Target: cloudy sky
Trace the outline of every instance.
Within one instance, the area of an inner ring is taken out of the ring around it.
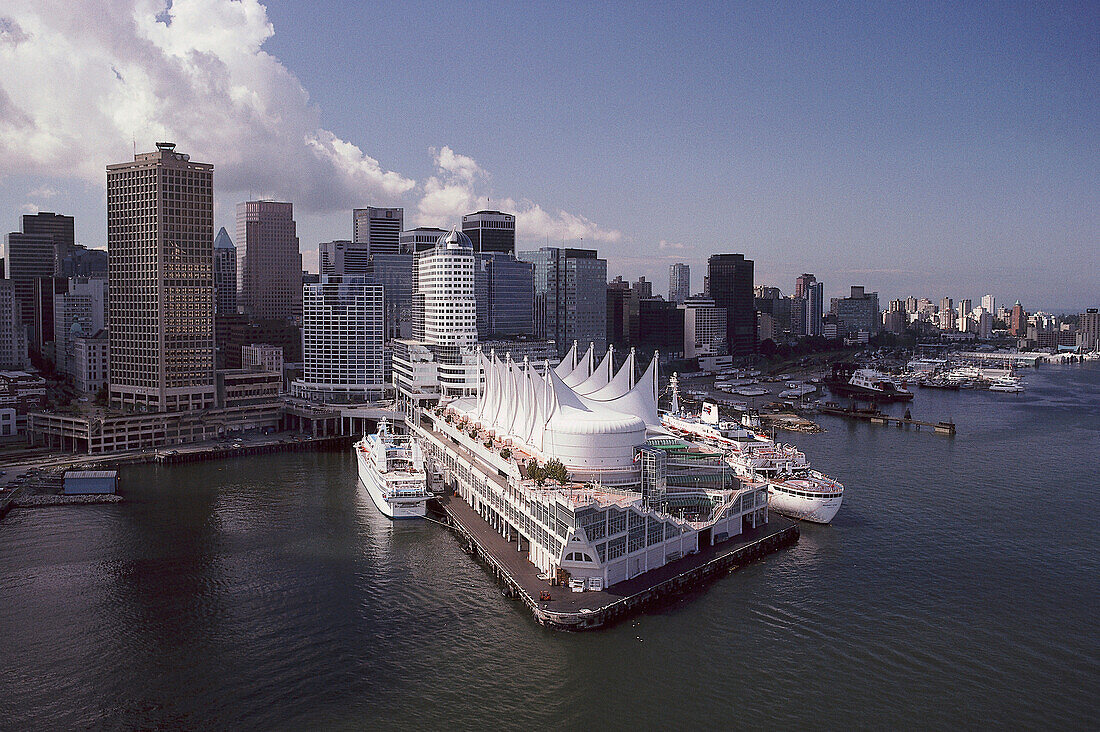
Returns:
[[[689,262],[697,291],[710,252],[743,252],[757,262],[757,281],[790,291],[799,272],[816,272],[832,297],[854,283],[876,289],[884,299],[908,294],[978,298],[986,292],[1036,308],[1075,308],[1100,304],[1100,19],[1095,3],[1027,4],[780,4],[631,4],[625,7],[564,3],[327,3],[179,0],[170,4],[140,0],[4,0],[0,8],[0,217],[12,231],[22,211],[51,210],[77,215],[77,238],[90,246],[104,245],[104,167],[168,138],[198,161],[215,163],[216,225],[233,229],[234,203],[260,195],[294,202],[306,265],[316,263],[316,244],[351,235],[351,208],[360,205],[404,205],[408,223],[450,227],[464,213],[487,204],[518,213],[521,248],[548,243],[595,246],[609,261],[609,275],[646,276],[665,291],[671,261]]]

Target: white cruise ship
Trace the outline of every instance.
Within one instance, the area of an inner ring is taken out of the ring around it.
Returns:
[[[409,518],[420,518],[426,515],[426,502],[432,497],[427,488],[423,457],[419,444],[411,436],[390,434],[387,420],[381,420],[376,434],[366,436],[355,444],[354,449],[357,457],[359,478],[367,493],[380,511],[390,519]]]
[[[790,517],[811,522],[827,524],[832,520],[841,507],[844,489],[841,483],[815,470],[804,469],[767,481],[769,509]]]

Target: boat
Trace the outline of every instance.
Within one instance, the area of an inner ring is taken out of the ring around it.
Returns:
[[[1003,377],[994,380],[989,384],[988,390],[996,392],[1019,393],[1025,390],[1019,379],[1011,377]]]
[[[422,453],[418,442],[409,435],[397,435],[390,432],[388,421],[384,419],[379,422],[377,433],[365,436],[354,445],[358,463],[358,475],[362,486],[380,512],[391,519],[422,518],[426,513],[426,505],[431,496],[427,488],[427,480]]]
[[[890,377],[874,369],[859,368],[849,363],[835,363],[831,374],[826,381],[828,388],[833,392],[839,395],[874,401],[908,401],[913,399],[913,393],[897,383]]]
[[[797,519],[816,523],[829,524],[840,509],[843,499],[844,488],[841,483],[817,471],[806,468],[767,481],[769,509],[786,516]]]

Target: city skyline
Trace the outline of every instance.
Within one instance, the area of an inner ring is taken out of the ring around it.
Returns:
[[[75,13],[42,14],[34,7],[11,10],[0,21],[5,57],[15,72],[0,82],[9,102],[0,125],[0,159],[11,172],[0,181],[0,206],[13,214],[48,209],[77,217],[77,240],[98,248],[105,243],[100,167],[166,138],[217,166],[215,225],[232,227],[234,205],[268,196],[295,204],[305,264],[315,272],[318,242],[351,238],[347,215],[354,207],[398,205],[406,208],[407,224],[450,228],[465,214],[487,207],[516,213],[518,248],[565,245],[597,248],[613,274],[644,275],[662,289],[669,264],[681,260],[701,272],[710,253],[741,252],[758,263],[756,280],[785,288],[801,271],[815,271],[832,298],[854,284],[891,296],[994,295],[1038,309],[1073,311],[1092,304],[1098,233],[1095,146],[1090,143],[1097,111],[1094,17],[1084,5],[1047,9],[944,9],[817,12],[681,11],[683,28],[669,32],[668,50],[648,57],[635,41],[661,19],[622,11],[584,28],[579,9],[500,11],[500,22],[525,39],[551,19],[574,44],[517,44],[532,55],[513,69],[511,45],[482,35],[468,54],[507,94],[489,94],[483,106],[457,105],[471,87],[470,72],[426,54],[405,69],[384,62],[416,27],[422,41],[463,35],[477,16],[449,6],[395,15],[385,6],[364,14],[342,6],[309,13],[291,5],[188,0],[155,17],[143,11],[117,28],[148,54],[139,58],[89,29],[72,50],[84,64],[80,85],[58,85],[52,102],[36,91],[48,80],[51,40],[74,37]],[[368,49],[325,36],[330,55],[311,54],[332,13],[352,28],[389,17],[393,32]],[[260,88],[256,109],[223,89],[158,83],[188,76],[191,50],[211,57],[227,89]],[[405,129],[406,94],[349,94],[348,86],[370,92],[388,87],[418,89],[416,130]],[[144,107],[107,108],[110,94],[136,99],[155,83],[158,96]],[[710,42],[706,60],[682,52],[694,32]],[[91,104],[88,121],[57,113],[56,104]],[[376,79],[360,81],[359,67],[386,70]],[[615,54],[595,42],[609,33]],[[730,90],[713,86],[718,78],[734,80]],[[553,105],[564,93],[576,98],[568,105]],[[1026,253],[1044,252],[1038,269]],[[79,141],[83,154],[72,156],[70,140]],[[521,99],[539,111],[520,114]],[[862,55],[849,53],[858,33]],[[211,21],[223,32],[205,33]]]

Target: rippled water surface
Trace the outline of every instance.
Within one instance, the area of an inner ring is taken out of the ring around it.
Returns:
[[[840,727],[933,726],[1093,727],[1100,708],[1100,574],[1097,556],[1100,477],[1100,364],[1042,368],[1026,374],[1027,392],[1021,395],[920,390],[912,408],[915,417],[958,422],[956,438],[823,418],[827,433],[795,437],[817,466],[847,483],[844,507],[831,527],[804,525],[799,545],[719,580],[706,590],[596,633],[566,634],[542,630],[438,525],[386,522],[356,489],[353,457],[342,454],[287,454],[166,468],[144,466],[123,472],[124,504],[13,511],[0,525],[0,728],[249,728],[482,727],[767,726]]]

